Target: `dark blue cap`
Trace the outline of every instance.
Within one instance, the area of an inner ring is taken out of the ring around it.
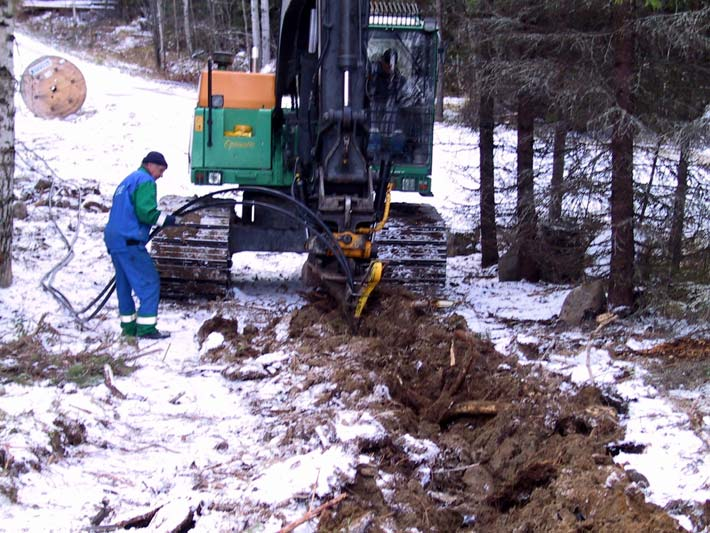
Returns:
[[[164,167],[167,169],[168,165],[163,155],[159,152],[155,151],[151,151],[146,155],[142,161],[142,164],[153,163]]]

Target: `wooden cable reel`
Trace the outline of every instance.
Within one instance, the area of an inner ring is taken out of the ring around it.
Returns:
[[[86,95],[86,82],[81,72],[74,64],[63,58],[55,56],[43,56],[32,62],[25,70],[22,76],[20,91],[27,107],[37,116],[43,118],[63,118],[79,110],[85,101]]]

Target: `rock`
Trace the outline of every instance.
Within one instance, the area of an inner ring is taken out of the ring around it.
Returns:
[[[517,247],[511,247],[499,260],[498,267],[499,281],[503,282],[512,281],[520,281],[522,278],[520,268],[519,252]]]
[[[194,514],[200,510],[192,505],[190,501],[183,499],[171,501],[160,507],[152,518],[148,526],[144,531],[157,532],[169,532],[186,531],[193,528],[194,522]]]
[[[48,189],[52,186],[53,180],[46,178],[43,177],[38,180],[35,185],[35,190],[38,191],[43,191]]]
[[[467,487],[469,493],[474,499],[482,500],[490,496],[493,491],[495,484],[494,478],[492,476],[485,467],[478,465],[473,465],[465,470],[462,481],[464,482]]]
[[[559,319],[570,326],[577,326],[585,319],[593,317],[606,309],[606,298],[603,281],[597,280],[591,282],[585,283],[571,291],[566,297],[559,314]]]
[[[226,367],[222,372],[223,377],[231,381],[246,381],[263,379],[270,377],[269,373],[263,366],[253,363],[248,363],[242,366],[234,366]]]
[[[13,218],[20,220],[25,220],[28,216],[28,212],[27,207],[25,203],[21,201],[15,201],[13,204]]]
[[[647,488],[651,485],[648,480],[644,475],[637,471],[633,469],[627,469],[626,473],[629,480],[635,483],[642,488]]]

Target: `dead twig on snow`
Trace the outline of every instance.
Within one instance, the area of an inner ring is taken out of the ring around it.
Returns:
[[[109,364],[105,364],[103,368],[104,380],[105,384],[112,394],[124,400],[128,397],[121,391],[117,388],[113,382],[114,377],[113,372]]]
[[[300,518],[292,522],[277,532],[280,533],[289,533],[302,524],[316,517],[325,510],[336,505],[342,501],[347,497],[347,494],[341,492],[341,494],[312,510],[307,512]]]

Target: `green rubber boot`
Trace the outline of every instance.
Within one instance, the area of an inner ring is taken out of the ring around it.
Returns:
[[[163,333],[158,330],[155,325],[150,325],[138,324],[136,331],[136,336],[140,338],[153,339],[162,339],[170,337],[170,333]]]
[[[135,321],[130,322],[122,322],[121,325],[122,335],[128,337],[132,337],[136,336],[137,332],[137,325]]]

